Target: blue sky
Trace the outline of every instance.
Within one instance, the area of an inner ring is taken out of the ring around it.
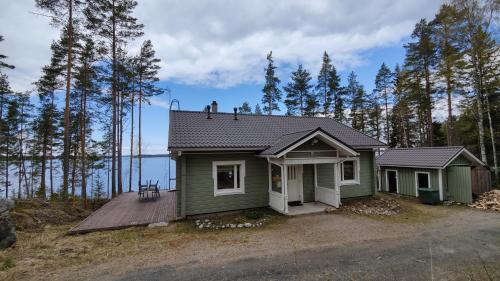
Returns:
[[[253,106],[260,101],[267,53],[272,49],[282,86],[287,83],[290,74],[300,62],[315,78],[320,68],[323,51],[328,52],[341,76],[343,85],[349,72],[354,71],[368,92],[372,90],[376,73],[383,61],[392,69],[396,63],[402,63],[404,58],[403,44],[407,42],[415,24],[421,18],[432,18],[443,1],[425,0],[380,0],[376,1],[312,0],[243,0],[239,1],[225,0],[139,0],[134,14],[145,26],[144,37],[129,43],[130,54],[135,54],[143,40],[150,39],[154,45],[157,55],[161,59],[160,84],[171,89],[171,97],[180,100],[181,110],[200,110],[214,99],[219,103],[219,111],[229,111],[247,101]],[[0,34],[6,38],[0,45],[0,53],[9,56],[8,62],[16,65],[16,69],[8,71],[12,87],[15,91],[27,91],[33,88],[32,84],[39,77],[41,67],[50,61],[50,42],[58,37],[59,31],[49,25],[49,18],[35,15],[34,1],[3,1],[0,13]],[[167,144],[169,95],[153,98],[144,111],[143,138],[145,153],[165,153]],[[126,134],[124,146],[128,147],[128,138]]]

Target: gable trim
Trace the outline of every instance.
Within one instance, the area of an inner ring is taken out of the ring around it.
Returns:
[[[282,149],[275,154],[274,157],[279,158],[283,156],[287,153],[293,150],[311,139],[319,136],[322,140],[324,142],[327,144],[350,154],[353,156],[357,156],[359,154],[355,150],[351,148],[351,147],[332,136],[327,133],[320,128],[319,128],[302,138]]]

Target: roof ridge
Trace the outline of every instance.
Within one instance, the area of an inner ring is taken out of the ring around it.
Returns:
[[[455,148],[464,148],[464,146],[436,146],[434,147],[416,147],[400,148],[402,147],[396,148],[390,148],[387,150],[410,150],[427,149],[438,149]]]

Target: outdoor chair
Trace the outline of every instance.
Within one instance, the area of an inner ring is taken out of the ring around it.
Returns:
[[[150,183],[148,182],[146,182],[146,184],[139,183],[139,187],[138,192],[139,198],[144,198],[144,195],[148,196],[148,190],[150,186]]]
[[[157,180],[157,182],[155,184],[151,184],[151,180],[149,186],[149,190],[153,191],[152,192],[153,197],[160,197],[159,182],[159,180]]]

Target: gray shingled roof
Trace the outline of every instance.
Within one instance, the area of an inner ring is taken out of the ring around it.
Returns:
[[[320,128],[340,141],[358,149],[362,148],[383,147],[387,145],[330,118],[254,115],[238,114],[238,120],[233,120],[233,113],[211,113],[212,119],[207,119],[207,113],[194,111],[171,111],[170,116],[169,141],[169,150],[246,150],[259,151],[267,149],[277,143],[285,134],[297,133]]]
[[[376,159],[377,165],[382,166],[411,167],[422,168],[444,168],[447,163],[455,156],[463,151],[464,147],[460,146],[451,146],[447,147],[429,147],[407,148],[403,148],[389,149]]]

